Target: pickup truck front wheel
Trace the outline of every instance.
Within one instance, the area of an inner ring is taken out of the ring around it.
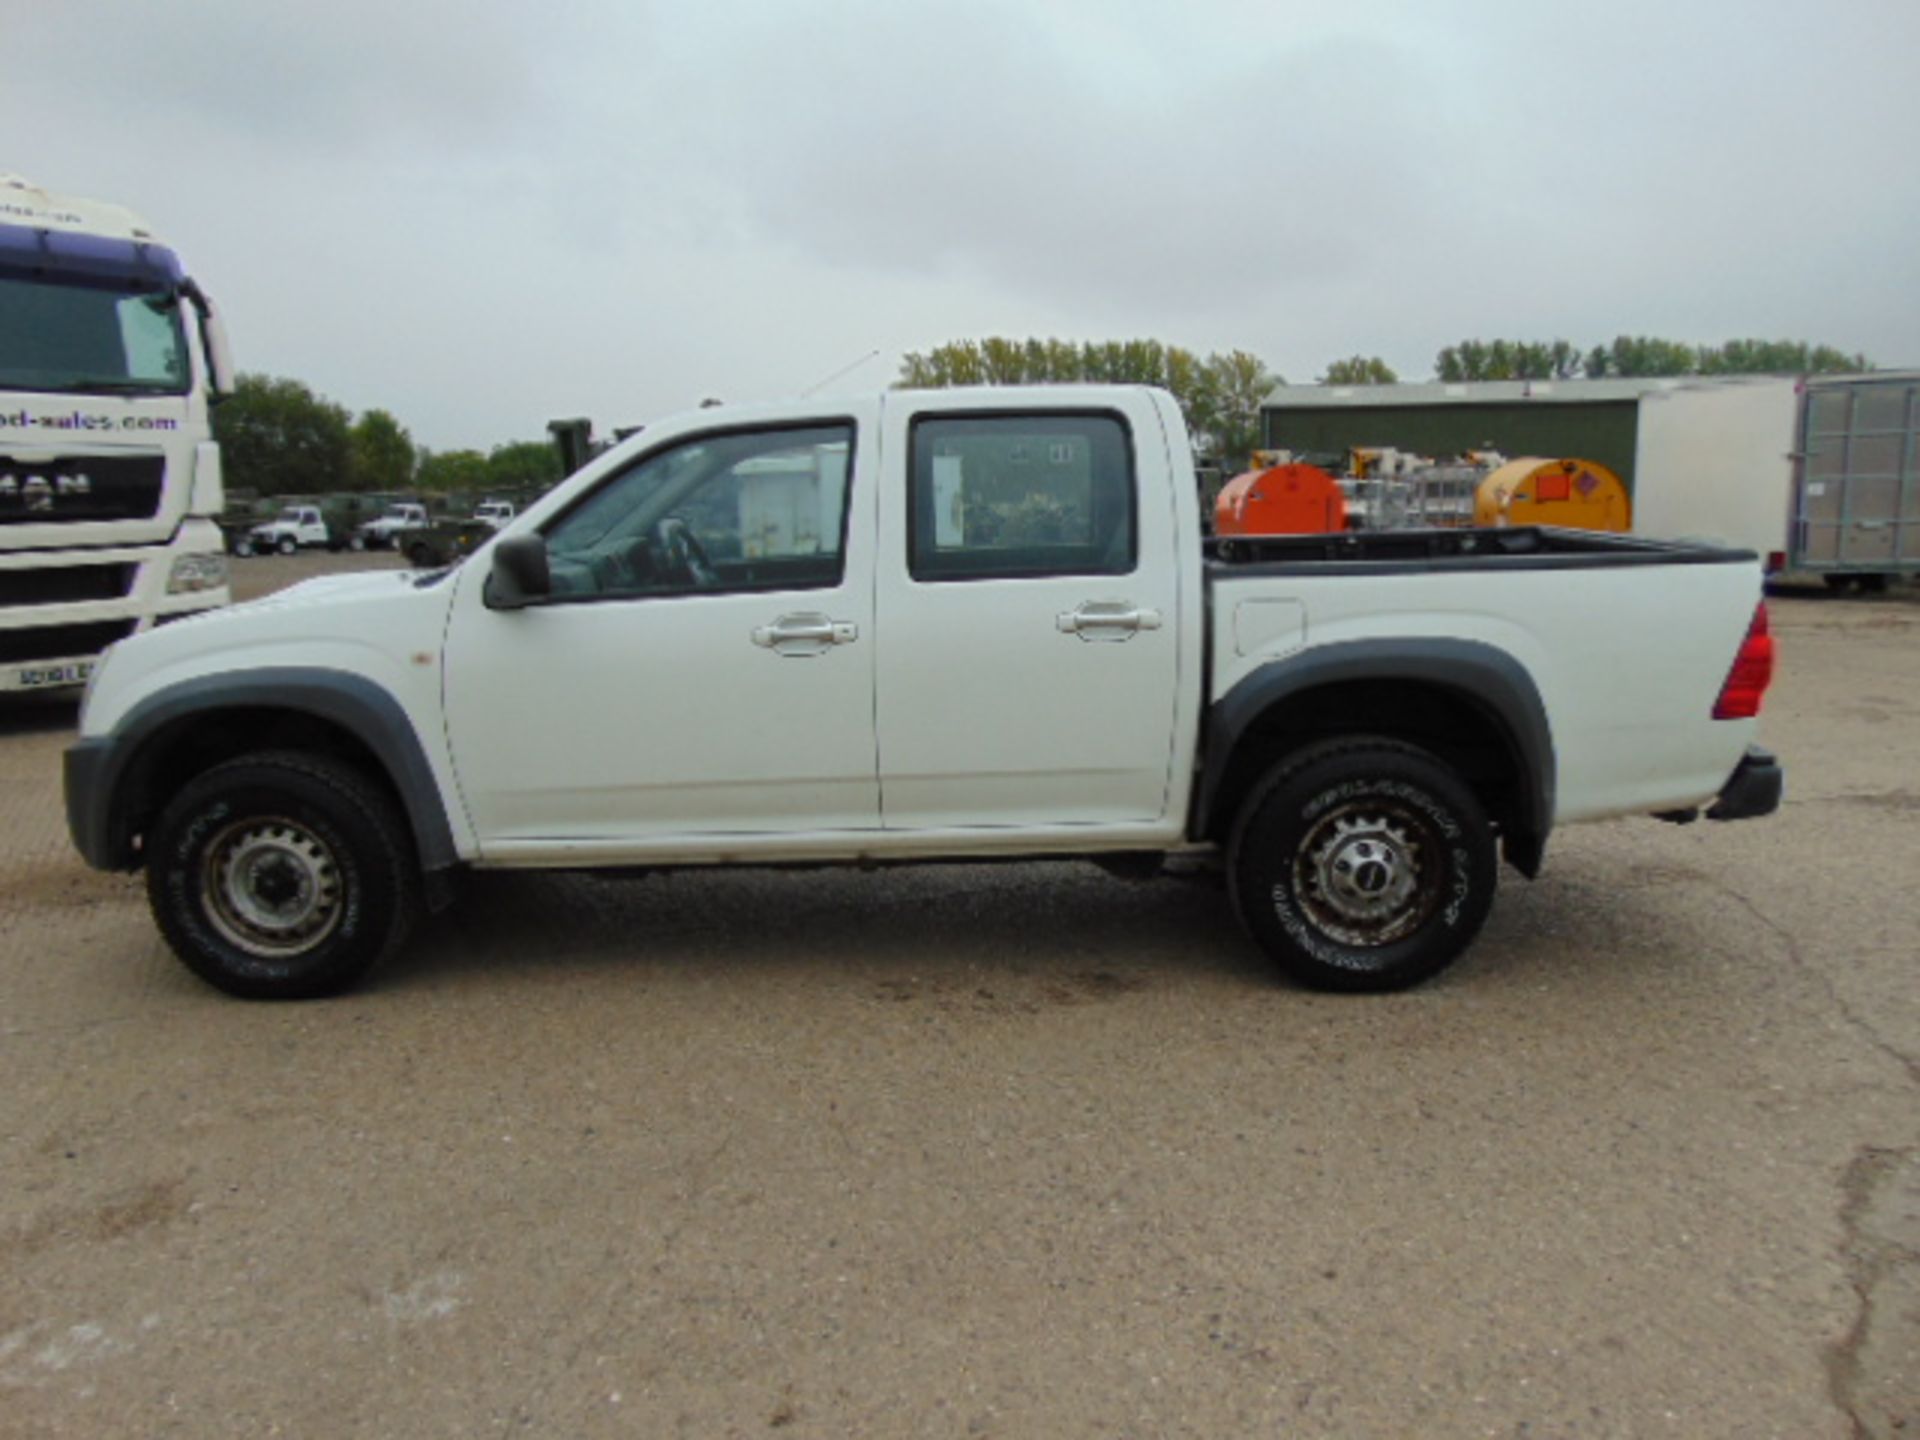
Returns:
[[[260,999],[306,998],[345,990],[403,941],[415,913],[418,881],[410,838],[392,800],[357,770],[331,758],[292,752],[254,754],[217,766],[188,783],[163,812],[146,839],[149,906],[172,950],[201,978],[233,995]]]
[[[1496,885],[1497,855],[1493,833],[1480,803],[1453,771],[1428,751],[1386,738],[1357,738],[1314,745],[1282,760],[1250,794],[1231,837],[1229,871],[1236,908],[1251,934],[1291,978],[1317,989],[1382,992],[1411,986],[1439,972],[1467,947],[1488,915]]]

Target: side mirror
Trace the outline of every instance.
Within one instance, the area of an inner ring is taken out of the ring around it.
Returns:
[[[235,392],[237,379],[230,342],[221,316],[211,300],[191,279],[181,287],[197,309],[207,366],[210,398],[216,401],[226,398]]]
[[[488,608],[499,610],[519,609],[539,602],[553,593],[545,538],[536,533],[506,537],[496,542],[492,551],[492,567],[486,583],[483,598]]]

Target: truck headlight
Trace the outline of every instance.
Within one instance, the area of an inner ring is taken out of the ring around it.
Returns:
[[[166,588],[167,593],[171,595],[200,592],[220,588],[228,584],[228,563],[225,555],[217,552],[204,553],[188,553],[177,556],[172,564]]]

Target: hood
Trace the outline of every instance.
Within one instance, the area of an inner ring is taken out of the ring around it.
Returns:
[[[230,616],[251,614],[271,610],[297,609],[355,599],[397,594],[413,589],[418,571],[382,570],[311,578],[259,599],[228,607],[220,614]]]
[[[455,588],[449,584],[421,584],[417,572],[383,570],[311,579],[255,601],[212,610],[134,636],[111,647],[95,673],[95,688],[82,715],[83,733],[98,733],[138,696],[179,680],[284,665],[303,665],[363,674],[396,691],[438,682],[437,658]]]

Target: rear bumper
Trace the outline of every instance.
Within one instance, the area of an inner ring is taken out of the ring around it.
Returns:
[[[1706,819],[1723,821],[1762,817],[1773,813],[1780,807],[1784,786],[1784,772],[1773,753],[1757,746],[1750,746],[1706,813]]]

